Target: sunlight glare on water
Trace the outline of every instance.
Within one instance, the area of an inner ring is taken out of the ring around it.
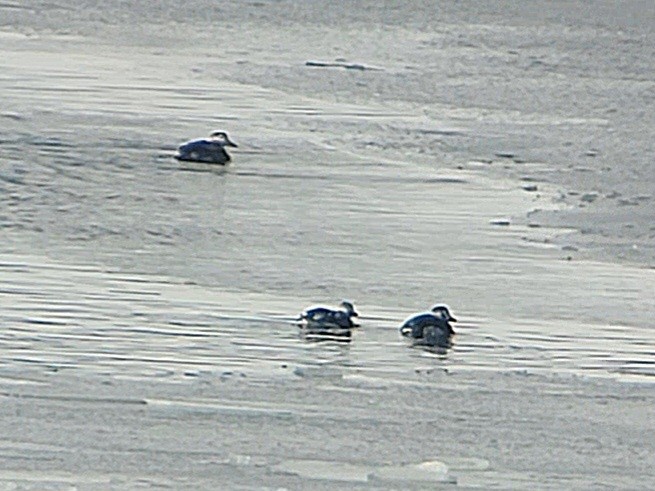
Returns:
[[[316,101],[251,86],[195,80],[164,86],[161,71],[149,75],[149,62],[116,76],[104,71],[107,63],[120,68],[124,61],[108,56],[71,55],[42,73],[19,62],[31,56],[35,66],[48,67],[43,55],[27,52],[4,59],[0,89],[10,96],[3,110],[0,178],[3,240],[0,278],[5,365],[26,363],[146,376],[178,375],[193,370],[285,373],[281,366],[332,364],[346,371],[399,374],[416,366],[502,370],[555,370],[603,374],[630,373],[653,376],[653,359],[644,340],[653,338],[653,330],[623,327],[625,306],[638,313],[648,311],[655,282],[653,272],[593,263],[571,264],[541,240],[542,230],[492,225],[516,210],[550,206],[546,198],[536,198],[507,183],[490,180],[471,170],[444,170],[385,157],[384,151],[369,155],[338,146],[333,136],[339,126],[355,132],[374,124],[380,128],[377,148],[385,148],[385,134],[393,124],[422,126],[424,120],[408,111]],[[309,303],[337,303],[342,297],[354,300],[364,314],[363,326],[348,345],[302,341],[290,320]],[[437,302],[448,302],[461,319],[454,347],[445,356],[406,347],[396,330],[404,318]],[[177,144],[219,128],[227,129],[240,146],[229,169],[180,164],[171,158]]]

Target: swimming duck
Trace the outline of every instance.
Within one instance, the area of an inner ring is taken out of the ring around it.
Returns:
[[[178,154],[174,157],[178,160],[183,161],[210,163],[223,165],[229,162],[231,159],[224,146],[238,147],[235,143],[230,140],[227,133],[223,131],[215,131],[210,134],[209,139],[201,139],[188,142],[182,145],[178,149]]]
[[[308,309],[301,313],[297,320],[301,326],[311,329],[328,329],[332,328],[343,329],[348,329],[359,326],[352,320],[352,317],[359,317],[352,303],[344,300],[339,305],[340,309],[336,310],[324,307],[316,307]]]
[[[405,337],[412,338],[415,344],[419,344],[433,346],[446,346],[450,344],[450,339],[455,332],[449,322],[455,322],[458,320],[453,317],[446,305],[438,304],[431,308],[430,312],[422,313],[414,315],[404,321],[400,328],[400,333]]]

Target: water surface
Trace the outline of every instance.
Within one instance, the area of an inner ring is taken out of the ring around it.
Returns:
[[[0,84],[4,95],[0,177],[2,210],[2,301],[7,347],[13,353],[5,362],[139,370],[154,374],[234,365],[258,371],[282,362],[316,363],[323,359],[367,370],[395,370],[413,364],[492,369],[544,369],[611,374],[622,373],[652,374],[653,354],[648,348],[654,333],[644,321],[652,310],[653,270],[567,260],[567,253],[549,245],[548,236],[563,231],[528,227],[512,220],[518,210],[552,207],[548,193],[527,193],[516,183],[489,180],[479,171],[442,168],[436,157],[432,166],[335,144],[338,131],[378,128],[369,144],[386,145],[385,128],[393,124],[427,126],[423,116],[389,107],[327,102],[251,86],[205,80],[179,80],[155,65],[151,54],[135,52],[129,61],[109,53],[90,55],[80,48],[51,65],[36,40],[6,54]],[[364,314],[365,324],[349,346],[324,347],[301,342],[289,320],[310,303],[338,302],[342,297],[354,300]],[[436,302],[447,302],[462,320],[454,349],[443,357],[406,348],[395,332],[403,318]],[[226,128],[240,145],[232,166],[181,165],[170,157],[178,143],[217,128]],[[432,131],[456,137],[459,132],[431,123]]]

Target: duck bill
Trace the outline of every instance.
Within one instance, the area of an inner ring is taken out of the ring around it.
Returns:
[[[238,148],[238,145],[232,141],[228,139],[226,139],[226,145],[233,147]]]

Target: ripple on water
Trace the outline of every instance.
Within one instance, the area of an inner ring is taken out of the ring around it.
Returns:
[[[355,483],[392,481],[401,486],[403,482],[442,483],[457,484],[457,479],[449,474],[448,466],[440,461],[429,461],[413,464],[390,466],[360,465],[346,462],[315,460],[290,460],[271,467],[272,472],[287,473],[310,479],[324,480]]]
[[[26,66],[21,55],[8,52],[0,85],[11,104],[2,113],[25,115],[26,120],[4,117],[8,129],[0,146],[2,201],[11,212],[0,218],[8,239],[2,251],[16,252],[45,241],[44,250],[63,258],[61,265],[43,258],[3,256],[0,279],[0,319],[4,324],[3,340],[10,356],[1,363],[12,365],[29,349],[29,360],[125,374],[132,370],[148,372],[221,371],[222,366],[260,374],[286,363],[301,367],[332,366],[348,375],[356,372],[397,380],[417,366],[491,370],[520,369],[606,372],[651,374],[650,331],[605,320],[620,302],[643,313],[645,293],[654,280],[641,271],[611,270],[607,267],[566,263],[514,244],[512,239],[538,232],[514,226],[491,229],[488,221],[534,204],[534,196],[469,171],[443,171],[443,163],[399,162],[393,148],[412,134],[452,139],[476,137],[471,128],[441,128],[404,110],[311,100],[244,85],[196,81],[191,85],[164,85],[149,73],[132,76],[131,64],[113,59],[119,78],[107,78],[106,59],[71,55],[67,68],[53,70],[44,78],[38,63],[50,66],[46,54],[32,53],[34,63]],[[337,298],[347,291],[359,293],[372,303],[362,307],[372,315],[347,343],[301,337],[288,318],[307,304],[303,296]],[[428,296],[456,298],[462,317],[485,316],[459,326],[453,347],[443,354],[407,347],[397,333],[397,325]],[[235,165],[224,169],[184,167],[169,158],[177,143],[206,133],[210,121],[238,129],[247,144],[236,150]],[[334,134],[368,135],[375,124],[365,155],[350,153]],[[177,276],[208,285],[231,285],[238,294],[176,281]],[[571,277],[595,278],[594,296]],[[112,268],[77,267],[65,263],[85,260]],[[275,295],[248,296],[247,291],[280,292]],[[38,131],[24,123],[34,119],[42,125]],[[516,307],[516,318],[498,320]],[[128,276],[115,271],[142,271]],[[551,321],[557,308],[564,313]],[[313,131],[296,132],[298,125]]]
[[[118,274],[87,266],[71,267],[29,257],[5,257],[0,264],[0,318],[3,324],[3,367],[10,368],[26,364],[109,373],[125,377],[178,377],[190,371],[201,373],[221,373],[227,369],[258,378],[286,376],[307,377],[357,376],[372,383],[376,380],[383,384],[408,383],[404,375],[415,370],[452,369],[518,370],[580,372],[653,376],[655,367],[651,345],[643,342],[644,333],[634,329],[606,328],[601,325],[579,326],[572,331],[558,323],[542,321],[498,324],[491,320],[477,319],[476,323],[460,323],[452,349],[438,353],[410,347],[399,336],[397,327],[404,314],[363,306],[361,310],[380,311],[380,316],[361,318],[362,326],[347,337],[335,339],[303,335],[293,323],[291,313],[299,308],[297,300],[263,295],[231,293],[182,283],[151,275]]]

